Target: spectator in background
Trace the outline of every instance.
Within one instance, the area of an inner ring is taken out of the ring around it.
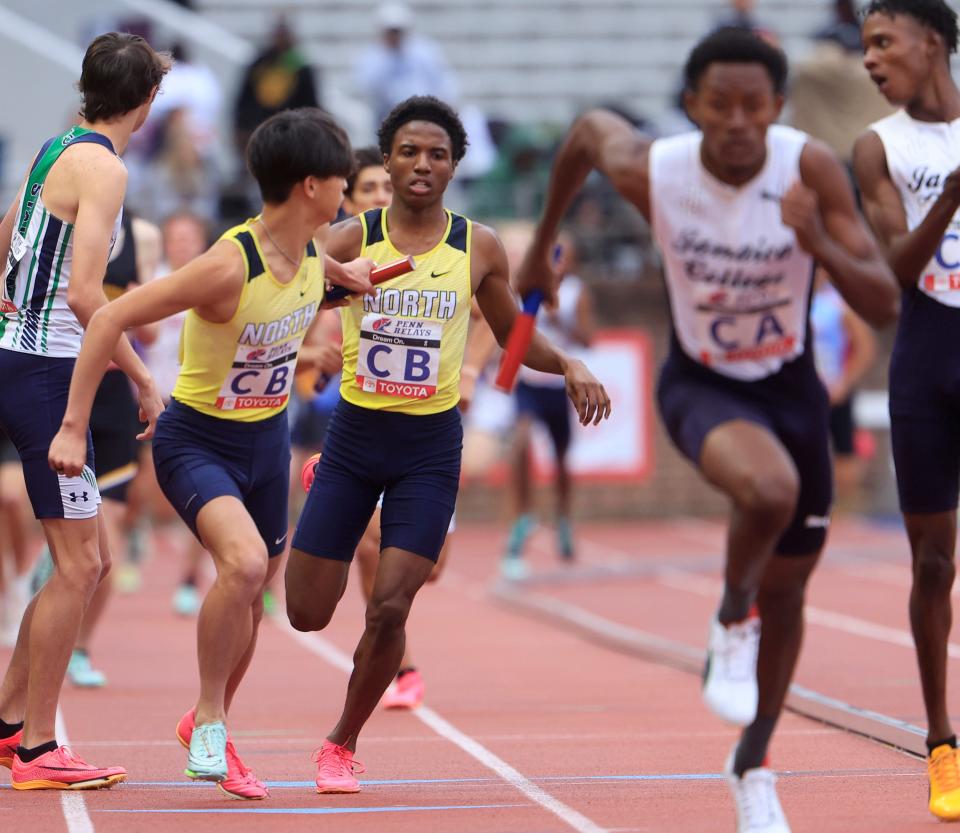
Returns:
[[[390,2],[379,6],[376,17],[380,27],[380,40],[360,54],[354,68],[355,84],[371,106],[374,124],[378,125],[396,104],[414,95],[431,95],[448,102],[457,101],[457,86],[455,78],[438,45],[430,39],[411,33],[413,15],[409,7],[402,3]]]
[[[321,99],[315,83],[315,71],[298,49],[289,25],[282,16],[275,24],[269,44],[254,60],[245,72],[236,101],[234,115],[235,136],[238,152],[243,156],[250,136],[259,124],[271,116],[284,110],[302,107],[319,107]]]
[[[868,125],[892,113],[893,109],[879,92],[863,66],[860,34],[854,0],[836,0],[834,7],[834,20],[816,33],[814,49],[806,59],[798,63],[793,70],[790,96],[792,125],[827,144],[849,169],[855,140]]]
[[[876,339],[871,329],[844,301],[822,271],[818,269],[810,317],[814,339],[814,355],[818,372],[829,394],[830,408],[830,429],[838,503],[849,504],[854,501],[863,473],[863,462],[856,454],[854,413],[853,404],[856,388],[876,360]]]
[[[517,416],[512,449],[512,479],[513,521],[501,570],[506,579],[521,579],[527,575],[528,569],[523,559],[524,545],[537,524],[533,508],[531,474],[531,431],[535,422],[539,422],[550,435],[555,458],[556,518],[557,549],[563,559],[568,562],[575,556],[571,520],[571,478],[567,463],[567,456],[571,439],[571,412],[563,380],[523,366],[520,370],[514,396]],[[595,328],[592,297],[588,287],[574,272],[577,267],[577,251],[570,234],[560,233],[554,266],[559,277],[556,304],[543,303],[538,316],[537,327],[543,335],[567,354],[576,355],[578,349],[591,346]],[[533,236],[533,227],[528,225],[510,237],[503,237],[508,260],[519,260]]]
[[[755,32],[759,27],[755,14],[755,0],[729,0],[728,9],[721,14],[714,28],[740,28]]]
[[[744,29],[753,33],[773,46],[779,46],[779,37],[773,30],[763,25],[756,16],[755,11],[756,0],[729,0],[728,9],[719,16],[715,22],[714,29],[731,28]]]
[[[163,126],[159,146],[150,162],[145,167],[140,186],[131,202],[139,212],[152,221],[157,222],[172,214],[185,211],[199,216],[209,223],[217,217],[218,187],[220,178],[213,152],[205,153],[194,137],[187,109],[176,109],[169,112]]]
[[[214,73],[207,65],[193,61],[185,46],[179,42],[172,45],[171,52],[175,62],[164,83],[163,90],[154,103],[147,126],[155,124],[161,127],[175,110],[182,110],[186,129],[202,157],[214,155],[218,131],[218,122],[223,104],[223,91]]]

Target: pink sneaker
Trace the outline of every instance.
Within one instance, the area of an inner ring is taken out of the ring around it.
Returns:
[[[316,792],[323,794],[354,793],[360,792],[360,784],[353,773],[362,773],[366,770],[360,763],[353,760],[353,752],[326,739],[320,748],[315,751],[312,760],[318,763],[318,772],[316,780]]]
[[[111,767],[103,768],[91,766],[76,755],[66,746],[61,746],[56,749],[46,753],[27,763],[22,762],[18,756],[14,757],[12,769],[12,785],[14,789],[21,790],[43,789],[80,790],[108,788],[126,779],[127,773],[123,767]]]
[[[264,783],[258,780],[250,768],[242,762],[232,741],[228,736],[226,747],[227,777],[216,784],[228,797],[243,800],[261,800],[269,795],[269,791]],[[192,708],[181,718],[176,727],[177,740],[188,750],[195,723],[195,712]]]
[[[425,685],[422,677],[418,670],[411,670],[399,677],[387,691],[382,700],[383,707],[389,709],[413,709],[421,704],[424,697]]]
[[[11,736],[7,738],[0,739],[0,765],[10,768],[13,766],[13,760],[23,734],[23,730],[21,729]]]

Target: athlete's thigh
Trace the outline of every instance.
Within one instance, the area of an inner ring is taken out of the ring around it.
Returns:
[[[25,484],[36,518],[43,520],[60,518],[79,519],[95,518],[101,501],[94,474],[94,452],[89,430],[87,434],[87,465],[78,477],[68,477],[51,471],[47,458],[51,441],[60,427],[65,410],[73,364],[73,359],[58,359],[0,350],[0,377],[12,381],[12,391],[0,398],[0,425],[14,444],[21,460]]]
[[[196,516],[196,529],[200,540],[211,554],[218,569],[228,564],[238,566],[262,559],[265,571],[267,559],[267,548],[253,519],[241,499],[231,495],[220,495],[205,503]]]
[[[947,412],[914,416],[891,412],[891,442],[901,511],[906,515],[915,514],[919,515],[955,512],[960,494],[960,419]]]
[[[324,627],[329,620],[345,590],[350,566],[349,561],[314,556],[294,547],[290,552],[286,565],[285,576],[286,607],[290,618],[295,627],[299,627],[298,620],[311,623],[307,629],[314,630]]]
[[[661,373],[657,394],[662,420],[673,443],[702,473],[707,480],[733,497],[750,481],[763,474],[795,483],[796,474],[792,461],[775,432],[773,419],[761,402],[751,396],[743,383],[711,378],[696,374],[668,360]]]
[[[416,594],[428,579],[434,567],[432,560],[412,552],[394,547],[388,547],[383,550],[370,602],[375,607],[386,603],[395,604],[402,609],[408,608]]]
[[[799,484],[799,476],[795,465],[789,453],[772,428],[759,421],[742,418],[718,424],[704,438],[700,456],[700,469],[708,481],[732,497],[738,496],[744,488],[750,488],[757,482],[776,482],[797,488]]]
[[[818,390],[806,397],[807,407],[794,406],[782,408],[781,418],[778,422],[778,434],[796,467],[799,479],[799,490],[794,517],[775,547],[775,554],[794,557],[812,556],[820,552],[825,543],[833,499],[833,464],[830,452],[829,409],[826,395]]]

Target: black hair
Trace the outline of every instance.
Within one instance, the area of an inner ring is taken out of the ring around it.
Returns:
[[[957,13],[943,0],[871,0],[862,13],[864,17],[877,13],[889,16],[908,15],[920,23],[931,28],[943,37],[948,54],[956,53],[958,46],[958,30]]]
[[[280,112],[260,124],[252,135],[246,150],[246,160],[249,171],[257,181],[264,203],[283,203],[289,196],[294,185],[310,176],[325,179],[336,176],[346,178],[353,172],[353,154],[347,134],[329,114],[317,108],[305,107]]]
[[[689,56],[684,70],[685,88],[691,91],[695,90],[701,78],[712,63],[757,63],[763,65],[770,75],[776,93],[782,93],[785,88],[788,71],[787,59],[783,51],[762,39],[751,31],[735,27],[725,27],[719,29],[702,39],[694,48]]]
[[[84,56],[78,88],[82,96],[81,115],[89,122],[107,121],[122,116],[146,103],[173,64],[169,53],[155,51],[145,39],[135,34],[110,32],[99,36],[90,43]]]
[[[466,131],[456,111],[446,103],[432,96],[414,96],[396,105],[384,119],[378,131],[379,148],[383,154],[390,154],[396,132],[404,125],[413,121],[425,121],[435,124],[445,130],[451,142],[453,162],[458,163],[465,154],[468,143]]]
[[[346,187],[343,193],[348,197],[352,195],[359,175],[362,170],[369,167],[383,167],[383,155],[377,147],[373,146],[360,148],[355,150],[354,155],[354,170],[347,179]]]

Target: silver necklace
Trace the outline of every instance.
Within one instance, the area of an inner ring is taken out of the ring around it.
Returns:
[[[266,224],[261,215],[257,219],[264,229],[270,241],[281,255],[298,269],[300,266],[300,262],[289,256],[273,237],[268,226]]]

